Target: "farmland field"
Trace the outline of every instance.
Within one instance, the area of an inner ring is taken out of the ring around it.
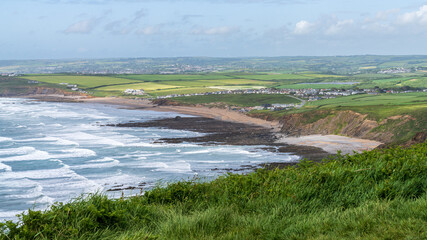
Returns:
[[[366,94],[329,99],[321,100],[308,103],[307,106],[315,106],[321,108],[328,108],[340,106],[359,106],[382,105],[409,105],[418,104],[422,103],[427,104],[427,94],[420,92],[418,93],[412,93],[390,94],[370,95]]]
[[[287,89],[311,89],[309,88],[316,89],[323,89],[340,88],[338,89],[345,88],[343,89],[351,88],[355,86],[354,84],[333,84],[335,83],[327,84],[319,84],[312,83],[308,84],[292,84],[282,85],[276,88]]]
[[[397,88],[404,87],[427,88],[427,76],[420,72],[414,73],[407,73],[404,78],[400,75],[392,76],[384,74],[364,74],[344,77],[339,75],[321,74],[309,72],[304,72],[296,74],[244,74],[244,73],[183,75],[179,74],[171,75],[101,75],[94,76],[82,75],[47,74],[43,75],[24,75],[22,78],[30,80],[36,80],[42,83],[53,84],[58,84],[64,82],[71,84],[76,84],[81,89],[91,92],[96,96],[119,95],[123,95],[124,89],[144,89],[149,95],[158,96],[176,94],[201,93],[215,91],[215,89],[233,90],[240,89],[250,89],[275,87],[278,88],[301,89],[311,88],[315,89],[348,88],[356,87],[361,88],[372,88],[376,87],[385,88]],[[358,82],[356,85],[336,83],[337,82]]]
[[[227,76],[214,74],[206,75],[115,75],[97,76],[75,75],[65,75],[56,74],[52,75],[26,75],[21,78],[30,80],[34,80],[45,83],[56,84],[62,83],[75,84],[80,88],[84,90],[90,90],[95,96],[122,95],[124,90],[129,89],[143,89],[149,94],[156,96],[175,94],[200,93],[214,91],[210,87],[219,86],[218,89],[229,89],[252,88],[269,87],[276,84],[272,81],[266,81],[237,78],[232,78]]]
[[[248,79],[261,80],[265,80],[269,81],[274,80],[289,80],[308,79],[312,79],[312,77],[303,75],[295,74],[275,74],[263,75],[260,74],[256,75],[233,75],[236,77]]]
[[[151,95],[156,96],[163,96],[175,94],[184,94],[203,93],[210,92],[214,91],[210,88],[196,87],[184,87],[186,88],[168,89],[155,91],[151,93]],[[218,90],[213,90],[216,91]]]
[[[179,97],[172,99],[176,101],[189,104],[195,104],[218,103],[223,103],[229,105],[233,105],[242,107],[246,107],[259,106],[263,104],[284,104],[299,103],[300,101],[294,98],[285,95],[277,94],[233,94],[229,95],[205,95],[201,96]]]
[[[175,85],[179,86],[200,87],[219,86],[248,85],[261,85],[265,86],[274,84],[274,82],[262,81],[253,80],[245,79],[221,79],[217,80],[208,80],[178,81],[163,81],[160,83],[167,84]]]
[[[162,75],[158,74],[158,75],[149,74],[151,75],[134,75],[131,74],[127,75],[115,75],[115,77],[123,79],[128,79],[142,81],[162,81],[183,80],[212,80],[223,79],[232,78],[225,75],[219,74],[194,75],[185,75],[177,74],[171,75],[173,74]]]
[[[314,110],[324,110],[328,109],[333,110],[352,110],[363,114],[367,114],[371,118],[379,121],[391,116],[411,114],[413,116],[419,116],[419,118],[427,121],[427,94],[424,92],[416,92],[414,93],[388,94],[370,95],[365,94],[361,95],[350,96],[327,99],[312,102],[308,102],[303,108],[292,112],[304,112]]]
[[[25,79],[35,80],[36,81],[48,83],[57,83],[55,84],[63,83],[76,84],[82,88],[92,88],[116,84],[122,84],[135,83],[140,82],[135,80],[123,79],[115,78],[107,76],[82,76],[76,75],[78,76],[66,75],[51,75],[53,76],[45,75],[37,76],[36,74],[31,76],[25,76]]]
[[[97,90],[104,91],[123,91],[127,89],[143,89],[146,91],[151,91],[168,89],[173,88],[179,88],[179,86],[170,85],[157,83],[151,82],[143,82],[145,83],[140,83],[121,85],[115,85],[97,88]]]

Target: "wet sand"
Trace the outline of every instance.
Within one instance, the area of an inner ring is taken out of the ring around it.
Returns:
[[[381,142],[333,135],[315,135],[296,137],[289,137],[280,133],[281,124],[277,121],[273,122],[250,117],[242,113],[225,109],[204,107],[200,106],[160,106],[153,104],[150,100],[142,99],[132,99],[108,97],[109,98],[90,98],[72,97],[50,96],[27,96],[44,101],[57,101],[72,102],[95,103],[121,106],[128,109],[153,110],[153,111],[174,112],[197,116],[228,122],[239,123],[261,127],[267,132],[277,133],[277,138],[276,143],[279,144],[283,143],[304,146],[318,147],[329,153],[334,154],[339,150],[344,154],[356,152],[361,152],[366,150],[370,150],[382,144]]]
[[[173,138],[162,138],[156,141],[156,143],[177,143],[188,142],[209,145],[246,145],[257,146],[261,150],[279,153],[289,153],[295,155],[314,161],[318,161],[331,155],[332,154],[317,147],[282,143],[278,143],[276,133],[264,128],[260,126],[246,124],[242,123],[222,121],[203,117],[179,117],[159,119],[145,122],[132,122],[112,124],[105,125],[112,127],[142,127],[140,128],[156,127],[180,130],[184,130],[205,133],[206,135],[195,137]],[[279,167],[296,164],[298,162],[290,163],[268,163],[268,165]]]

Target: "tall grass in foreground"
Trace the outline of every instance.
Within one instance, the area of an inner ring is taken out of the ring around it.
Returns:
[[[303,162],[297,167],[270,171],[262,169],[247,175],[227,175],[210,182],[191,181],[174,183],[164,188],[156,188],[147,192],[143,196],[126,199],[109,199],[105,196],[95,194],[85,198],[80,198],[66,204],[57,203],[45,212],[34,211],[21,215],[18,223],[9,222],[0,225],[1,233],[0,239],[427,239],[427,142],[407,149],[396,148],[366,152],[349,156],[338,155],[337,159],[327,159],[321,164]]]

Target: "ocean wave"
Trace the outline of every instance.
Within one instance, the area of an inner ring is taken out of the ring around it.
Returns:
[[[0,170],[4,170],[4,171],[8,172],[12,171],[12,168],[11,167],[0,162]]]
[[[53,158],[49,153],[45,151],[37,150],[35,148],[31,147],[20,147],[22,148],[12,149],[0,150],[0,155],[17,155],[19,156],[4,157],[0,160],[4,161],[2,162],[20,161],[43,160],[47,160]]]
[[[70,166],[70,168],[75,170],[76,169],[83,169],[100,168],[109,168],[117,166],[120,164],[120,161],[116,160],[115,160],[108,162],[94,163],[90,164],[86,164]]]
[[[111,138],[103,137],[79,131],[79,132],[68,133],[61,136],[65,139],[82,143],[83,142],[99,145],[122,146],[125,146],[125,144]]]
[[[62,150],[60,151],[64,154],[58,154],[52,155],[56,158],[71,158],[84,157],[88,157],[97,156],[96,152],[92,151],[94,150],[86,149],[68,149],[66,150]]]
[[[251,152],[247,150],[236,148],[210,148],[208,149],[197,150],[193,151],[183,152],[181,153],[185,155],[196,154],[214,154],[218,153],[231,154],[248,155],[252,155],[256,154],[255,152]]]
[[[13,141],[13,139],[8,137],[0,137],[0,142],[8,142]]]
[[[51,144],[58,145],[74,145],[78,146],[79,144],[76,142],[64,139],[61,138],[48,136],[49,137],[35,138],[31,138],[22,140],[18,140],[15,142],[47,142]]]

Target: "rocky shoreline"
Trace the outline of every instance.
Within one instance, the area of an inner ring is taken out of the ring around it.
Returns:
[[[331,156],[331,154],[321,149],[316,147],[296,145],[281,143],[277,143],[277,138],[276,133],[259,126],[233,122],[222,121],[210,118],[200,117],[182,117],[178,116],[174,118],[167,118],[144,122],[131,122],[105,125],[112,127],[140,127],[142,128],[153,127],[192,131],[202,133],[206,133],[206,135],[197,137],[175,138],[164,138],[160,139],[155,143],[178,143],[187,142],[211,145],[209,144],[222,145],[244,145],[259,146],[260,150],[282,153],[288,153],[300,156],[313,161],[319,161],[326,157]],[[254,168],[264,167],[267,168],[282,168],[290,165],[294,165],[298,162],[279,162],[275,163],[267,163],[251,167]],[[247,170],[248,166],[241,166]]]

